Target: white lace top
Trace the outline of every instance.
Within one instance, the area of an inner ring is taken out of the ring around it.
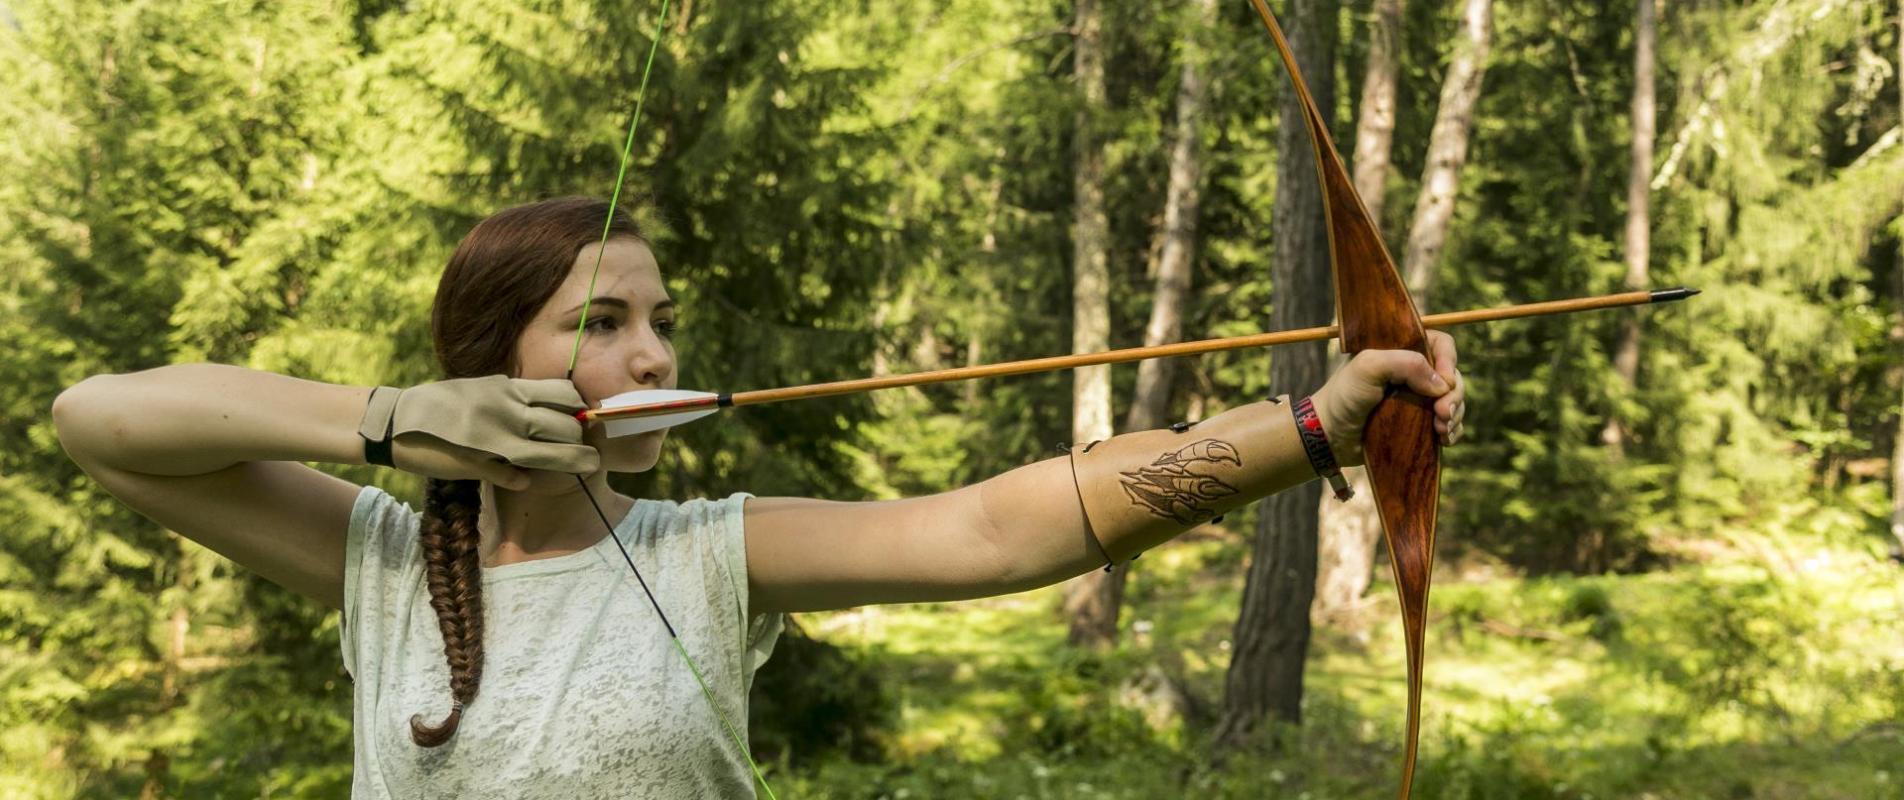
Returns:
[[[364,487],[354,504],[347,541],[342,660],[354,679],[354,798],[501,798],[538,799],[754,797],[753,774],[678,653],[613,541],[606,538],[583,552],[483,569],[484,663],[479,690],[450,741],[432,750],[412,743],[408,720],[419,713],[427,726],[440,723],[450,710],[449,674],[436,615],[429,604],[418,537],[421,514],[376,487]],[[747,691],[784,625],[778,613],[748,619],[742,493],[717,501],[639,501],[615,529],[731,722],[745,734]]]

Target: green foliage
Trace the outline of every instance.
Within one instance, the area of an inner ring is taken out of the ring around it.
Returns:
[[[757,761],[778,761],[800,767],[838,757],[861,763],[881,760],[896,719],[892,693],[872,657],[813,638],[797,625],[790,623],[773,650],[774,669],[759,672],[748,709],[752,751]]]
[[[1482,579],[1442,584],[1433,595],[1428,650],[1430,679],[1416,796],[1429,798],[1790,797],[1855,798],[1885,795],[1898,779],[1894,764],[1904,750],[1894,721],[1904,696],[1896,647],[1901,617],[1894,570],[1868,554],[1807,544],[1796,575],[1780,575],[1763,559],[1785,559],[1748,548],[1711,555],[1704,565],[1649,575]],[[863,648],[893,668],[904,718],[887,745],[900,756],[876,765],[830,758],[788,774],[781,791],[814,797],[988,796],[1143,798],[1161,796],[1358,798],[1392,791],[1400,743],[1403,649],[1391,587],[1379,586],[1369,642],[1323,627],[1312,649],[1302,728],[1265,732],[1260,741],[1279,750],[1248,751],[1212,768],[1199,727],[1146,723],[1122,692],[1136,674],[1160,663],[1206,701],[1221,694],[1229,618],[1205,613],[1205,606],[1233,607],[1243,579],[1213,557],[1227,545],[1207,540],[1158,551],[1132,577],[1144,589],[1142,627],[1132,621],[1126,646],[1110,657],[1082,657],[1063,646],[1055,588],[952,607],[879,607],[811,617],[842,648]]]
[[[1110,664],[1093,655],[1072,653],[1052,664],[1023,662],[1005,668],[1035,678],[1014,695],[1021,712],[1014,714],[1015,724],[1002,744],[1007,749],[1043,753],[1060,758],[1104,758],[1149,744],[1151,734],[1138,710],[1118,704],[1114,687],[1137,672],[1135,663]]]
[[[0,783],[4,796],[337,796],[349,782],[350,721],[335,618],[137,516],[88,481],[61,451],[47,413],[57,393],[91,375],[208,359],[358,386],[432,379],[428,310],[442,264],[469,226],[502,206],[610,188],[659,4],[563,1],[171,3],[14,1],[0,15],[0,370]],[[1534,576],[1440,586],[1432,660],[1450,669],[1421,772],[1422,797],[1873,796],[1893,789],[1904,655],[1868,644],[1895,641],[1898,610],[1877,557],[1891,504],[1883,473],[1898,434],[1904,177],[1893,5],[1879,0],[1666,4],[1660,27],[1660,129],[1651,259],[1654,283],[1700,286],[1699,299],[1645,312],[1641,379],[1631,391],[1611,376],[1620,313],[1501,324],[1459,334],[1471,386],[1470,440],[1449,453],[1442,535],[1458,557]],[[683,385],[736,390],[1048,355],[1069,347],[1071,163],[1077,117],[1066,3],[793,2],[679,7],[661,44],[629,179],[673,294],[684,303]],[[1394,734],[1395,647],[1320,634],[1307,724],[1274,756],[1209,768],[1193,723],[1155,731],[1119,688],[1163,663],[1205,703],[1214,700],[1248,542],[1232,535],[1145,556],[1128,600],[1153,630],[1110,657],[1064,655],[1042,599],[882,612],[905,622],[869,639],[816,624],[814,640],[789,639],[761,678],[755,741],[782,765],[788,796],[1366,796],[1384,790]],[[1633,6],[1541,0],[1496,5],[1496,39],[1433,310],[1592,294],[1620,288]],[[616,479],[626,492],[677,497],[747,492],[866,500],[941,492],[1044,457],[1069,434],[1069,379],[1050,375],[755,409],[671,435],[661,470]],[[1197,269],[1184,329],[1193,339],[1263,331],[1275,291],[1267,276],[1279,74],[1246,6],[1227,3],[1206,39],[1212,56]],[[1115,346],[1140,342],[1159,237],[1185,7],[1111,3],[1105,29],[1112,110],[1093,120],[1107,151]],[[1409,3],[1387,227],[1399,244],[1418,184],[1454,24],[1452,4]],[[1173,413],[1206,415],[1273,392],[1264,353],[1234,351],[1185,363]],[[1345,88],[1361,74],[1367,3],[1343,17]],[[415,477],[325,467],[415,500]],[[1338,91],[1337,140],[1351,146],[1354,90]],[[1617,455],[1597,435],[1616,414],[1632,433]]]
[[[1623,630],[1623,621],[1614,605],[1611,595],[1603,585],[1598,583],[1580,583],[1574,587],[1564,600],[1561,610],[1561,620],[1568,623],[1584,621],[1588,623],[1587,634],[1594,639],[1605,642],[1619,638]]]
[[[1733,702],[1757,712],[1780,713],[1779,703],[1770,694],[1766,679],[1779,670],[1796,667],[1804,634],[1816,627],[1804,598],[1760,578],[1737,583],[1695,583],[1668,612],[1676,627],[1671,642],[1637,650],[1643,669],[1653,677],[1682,691],[1688,703],[1702,706]]]

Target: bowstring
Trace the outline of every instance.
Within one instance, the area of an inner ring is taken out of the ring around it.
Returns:
[[[635,577],[646,598],[664,626],[677,652],[694,677],[710,707],[747,762],[754,776],[770,800],[777,800],[777,796],[768,783],[740,733],[720,706],[713,692],[630,555],[582,476],[575,475],[577,482]],[[639,84],[636,103],[625,138],[616,180],[577,330],[567,370],[567,378],[571,383],[586,329],[589,309],[627,172],[649,80],[670,7],[670,0],[663,0]]]
[[[670,0],[663,0],[660,13],[651,42],[651,48],[647,56],[638,88],[636,105],[631,118],[620,159],[616,181],[611,198],[589,284],[568,366],[568,372],[571,379],[579,354],[579,350],[586,327],[589,309],[606,245],[611,232],[615,213],[630,160],[632,146],[645,101],[645,94],[669,9]]]

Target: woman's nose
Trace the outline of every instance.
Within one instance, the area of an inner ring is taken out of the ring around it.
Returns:
[[[672,374],[674,366],[674,355],[672,349],[658,333],[650,330],[644,335],[637,338],[628,356],[628,365],[631,374],[641,386],[658,387]]]

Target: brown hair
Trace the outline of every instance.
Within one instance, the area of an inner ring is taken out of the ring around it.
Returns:
[[[619,208],[610,220],[608,202],[586,197],[563,197],[511,208],[493,215],[476,225],[457,246],[439,282],[430,321],[435,354],[446,379],[516,374],[515,346],[524,328],[567,277],[582,247],[602,241],[605,218],[608,235],[643,238],[632,218]],[[416,714],[410,720],[413,741],[427,748],[443,744],[458,730],[463,706],[477,695],[483,667],[483,601],[477,521],[481,510],[480,480],[428,480],[420,537],[430,601],[438,619],[450,672],[451,713],[439,726],[426,726]]]

